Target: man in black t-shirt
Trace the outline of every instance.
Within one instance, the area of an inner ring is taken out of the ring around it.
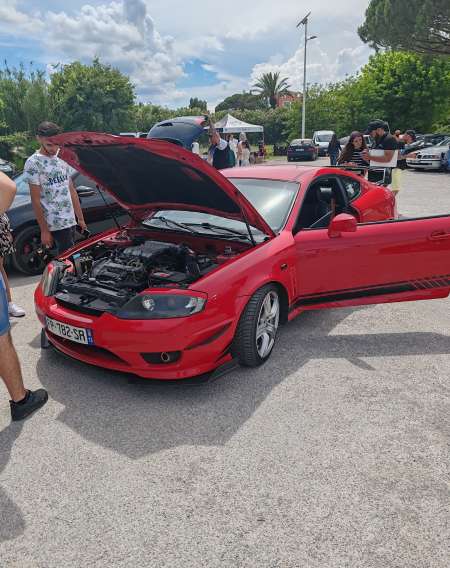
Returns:
[[[370,156],[368,150],[364,151],[362,156],[366,161],[379,164],[381,169],[383,168],[383,164],[388,163],[392,160],[395,152],[398,148],[398,143],[396,138],[390,134],[388,125],[385,121],[379,120],[374,120],[369,123],[365,133],[370,135],[374,139],[374,143],[371,149],[375,150],[384,150],[384,154],[379,156]],[[383,180],[384,174],[383,170],[377,171],[369,170],[368,179],[372,182],[377,182]],[[385,182],[387,185],[392,180],[391,171],[387,171]]]

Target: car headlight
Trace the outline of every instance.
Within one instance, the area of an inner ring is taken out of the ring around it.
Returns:
[[[142,294],[135,297],[121,308],[115,315],[121,319],[162,319],[187,317],[193,315],[202,311],[206,303],[206,298],[194,295],[176,294]]]
[[[61,277],[62,273],[67,269],[67,265],[64,262],[55,261],[48,264],[44,270],[40,283],[43,295],[47,297],[53,296],[56,292],[56,289]]]

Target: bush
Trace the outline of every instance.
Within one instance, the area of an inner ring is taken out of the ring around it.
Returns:
[[[31,133],[27,132],[20,132],[0,137],[0,158],[13,162],[19,171],[23,169],[23,166],[26,160],[38,147],[37,141]]]

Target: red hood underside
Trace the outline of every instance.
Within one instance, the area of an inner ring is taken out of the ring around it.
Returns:
[[[246,222],[269,236],[274,236],[273,231],[251,204],[228,179],[202,159],[178,146],[166,141],[122,137],[105,134],[85,132],[72,132],[53,137],[51,140],[61,146],[60,157],[77,170],[83,173],[95,181],[113,196],[123,208],[132,212],[135,218],[143,219],[149,216],[152,211],[166,209],[197,211]]]

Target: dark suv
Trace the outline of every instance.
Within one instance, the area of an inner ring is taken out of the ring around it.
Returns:
[[[50,256],[44,252],[40,239],[40,230],[36,220],[31,201],[29,186],[25,179],[24,174],[22,173],[14,177],[17,188],[17,195],[11,207],[7,213],[10,220],[16,251],[7,261],[22,273],[30,275],[39,274],[43,269]],[[85,220],[91,233],[96,233],[106,230],[115,226],[113,215],[118,218],[119,223],[125,223],[129,218],[127,214],[109,194],[97,188],[94,182],[81,174],[77,173],[72,178],[79,197]]]

